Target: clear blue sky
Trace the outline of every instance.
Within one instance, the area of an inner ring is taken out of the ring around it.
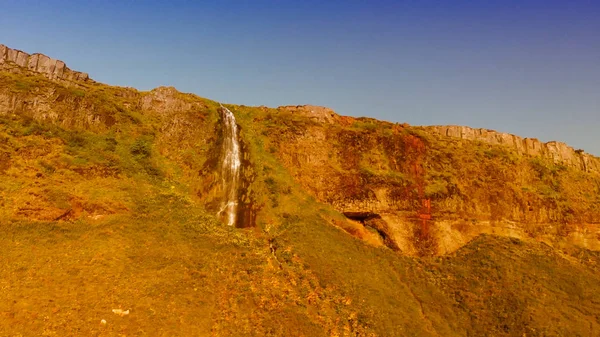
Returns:
[[[561,0],[529,1],[426,1],[366,1],[282,1],[133,1],[54,1],[2,0],[0,4],[0,43],[32,53],[39,52],[64,60],[71,68],[87,72],[97,81],[146,90],[162,85],[172,85],[180,90],[228,103],[269,106],[307,104],[329,106],[342,115],[365,116],[417,125],[454,124],[488,128],[543,140],[558,140],[600,156],[600,1]]]

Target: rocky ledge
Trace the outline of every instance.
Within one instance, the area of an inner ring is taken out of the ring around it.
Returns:
[[[592,171],[596,172],[600,172],[600,159],[581,150],[576,150],[563,142],[552,141],[544,143],[534,138],[524,138],[507,133],[503,133],[492,130],[462,126],[453,126],[433,126],[425,127],[425,129],[444,136],[483,142],[511,147],[521,154],[533,156],[539,156],[551,159],[556,163],[571,167],[575,167],[588,172]]]
[[[295,106],[281,106],[276,109],[306,117],[312,120],[322,123],[326,123],[331,124],[335,122],[337,115],[332,109],[326,107],[310,105],[299,105]]]
[[[22,51],[10,48],[0,43],[0,69],[10,68],[15,65],[29,70],[35,72],[40,73],[52,80],[61,80],[70,82],[79,81],[91,81],[87,73],[85,73],[74,71],[68,68],[63,61],[58,60],[39,53],[29,54]]]

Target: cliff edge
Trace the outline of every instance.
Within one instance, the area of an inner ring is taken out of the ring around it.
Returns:
[[[24,68],[34,72],[39,73],[52,80],[58,80],[67,82],[84,81],[91,81],[87,73],[70,70],[63,61],[55,59],[39,53],[29,54],[17,49],[12,49],[0,43],[0,69],[5,70],[10,70],[16,66]]]
[[[552,141],[544,143],[534,138],[525,138],[514,135],[481,128],[473,128],[465,126],[460,126],[453,125],[449,126],[426,126],[425,130],[444,136],[482,142],[490,144],[507,146],[515,150],[520,154],[532,156],[539,156],[550,159],[555,163],[580,169],[586,172],[600,172],[600,159],[581,150],[577,150],[564,143],[556,141]]]

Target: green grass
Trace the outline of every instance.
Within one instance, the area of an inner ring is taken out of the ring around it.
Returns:
[[[211,215],[174,196],[162,195],[150,200],[142,216],[112,216],[97,220],[52,223],[36,222],[2,222],[3,234],[0,238],[3,248],[0,272],[0,331],[9,335],[102,335],[133,334],[166,336],[182,334],[240,336],[269,335],[327,336],[331,335],[432,336],[493,335],[497,336],[544,335],[590,335],[599,328],[596,317],[599,276],[594,267],[599,259],[597,254],[585,251],[589,265],[565,259],[542,245],[486,236],[461,249],[455,256],[422,260],[398,256],[389,250],[372,248],[338,230],[318,218],[295,217],[287,230],[272,241],[277,253],[272,255],[267,241],[251,231],[242,231],[223,226]],[[129,316],[119,317],[110,311],[116,308],[131,310]]]

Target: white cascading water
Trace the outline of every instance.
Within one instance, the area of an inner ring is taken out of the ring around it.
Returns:
[[[224,127],[223,131],[222,160],[221,174],[224,192],[224,200],[219,215],[225,214],[228,226],[233,226],[236,222],[238,201],[237,197],[238,193],[241,163],[241,155],[240,146],[238,138],[238,127],[236,123],[235,117],[231,111],[221,105]]]

